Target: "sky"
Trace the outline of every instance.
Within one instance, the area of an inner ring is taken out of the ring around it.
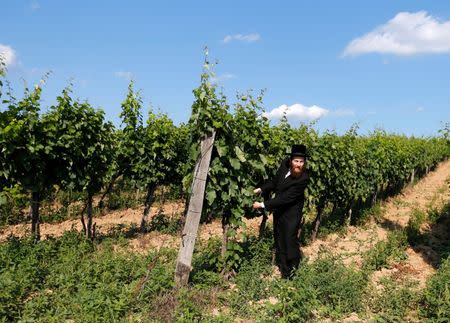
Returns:
[[[144,100],[145,114],[150,108],[167,114],[177,124],[188,121],[194,99],[192,90],[199,85],[206,45],[212,62],[217,60],[215,81],[231,103],[236,102],[236,94],[264,90],[264,113],[275,125],[284,112],[292,126],[313,122],[318,132],[335,131],[341,134],[357,124],[359,134],[368,134],[377,129],[409,136],[435,136],[450,119],[450,1],[381,0],[377,1],[250,1],[122,1],[0,0],[0,50],[7,63],[7,76],[17,97],[22,96],[25,82],[29,87],[38,82],[47,72],[51,72],[43,89],[42,104],[43,111],[56,103],[56,98],[68,84],[73,84],[73,96],[105,111],[106,118],[120,128],[121,103],[125,98],[129,81],[133,80]]]

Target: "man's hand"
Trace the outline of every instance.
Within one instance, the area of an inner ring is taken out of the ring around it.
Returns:
[[[261,202],[256,202],[256,200],[253,204],[253,209],[257,209],[264,208],[264,204]]]
[[[259,194],[263,191],[262,190],[261,188],[258,188],[254,189],[254,191],[255,194]]]

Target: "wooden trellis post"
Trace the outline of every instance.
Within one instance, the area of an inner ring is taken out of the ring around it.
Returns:
[[[211,155],[215,137],[215,131],[213,133],[203,138],[201,142],[201,150],[200,157],[197,161],[195,166],[193,180],[192,188],[184,229],[183,229],[181,245],[179,251],[175,271],[175,281],[177,286],[186,286],[188,282],[190,272],[192,268],[191,265],[193,252],[202,210],[207,176],[211,159]]]

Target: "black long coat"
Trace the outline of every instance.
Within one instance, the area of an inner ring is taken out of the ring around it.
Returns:
[[[309,176],[306,170],[297,178],[291,176],[285,177],[290,169],[290,159],[288,158],[281,163],[281,164],[274,178],[261,186],[262,194],[267,197],[269,192],[275,192],[275,197],[264,201],[266,210],[273,211],[274,227],[274,235],[277,257],[287,260],[296,259],[300,257],[299,247],[299,243],[297,235],[301,223],[302,213],[305,198],[304,193],[306,187],[309,181]]]

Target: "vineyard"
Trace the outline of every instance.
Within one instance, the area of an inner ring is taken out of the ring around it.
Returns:
[[[190,120],[177,126],[166,114],[151,111],[145,117],[142,97],[132,81],[121,107],[121,128],[105,120],[104,112],[74,98],[71,85],[62,90],[53,106],[41,108],[41,95],[48,75],[34,88],[25,90],[21,98],[14,97],[3,72],[0,79],[1,106],[0,111],[0,221],[2,237],[0,247],[0,321],[182,321],[284,321],[288,322],[332,320],[421,321],[425,319],[440,322],[450,319],[449,167],[450,146],[448,125],[444,125],[434,138],[419,138],[389,133],[378,129],[367,135],[359,135],[357,124],[341,136],[331,130],[320,134],[312,123],[293,126],[284,118],[275,126],[264,116],[264,93],[241,92],[232,103],[212,82],[213,66],[206,57],[200,84],[195,90]],[[306,162],[311,178],[306,193],[305,215],[300,237],[304,250],[304,261],[292,280],[282,280],[274,267],[270,215],[251,208],[257,196],[252,191],[273,175],[293,144],[305,144],[310,154]],[[207,237],[200,232],[194,252],[188,286],[175,285],[175,265],[196,173],[195,165],[202,158],[200,142],[209,136],[214,136],[200,220],[205,227],[212,224],[221,228]],[[383,226],[383,236],[366,245],[362,242],[343,253],[317,247],[333,238],[337,241],[358,231]],[[432,253],[430,273],[422,284],[401,273],[413,270],[408,262],[413,256],[409,250],[425,245]],[[424,201],[403,201],[397,197],[414,189],[439,172],[442,176]],[[133,250],[131,241],[144,241],[156,233],[172,242]],[[382,213],[396,201],[407,205],[403,220],[398,222],[398,213]],[[100,223],[111,213],[124,211],[123,220],[107,227]],[[44,225],[66,227],[53,237],[40,231]],[[396,275],[386,275],[374,283],[374,274],[395,269]],[[14,234],[13,227],[29,226],[29,233]],[[125,221],[131,211],[135,220]]]

